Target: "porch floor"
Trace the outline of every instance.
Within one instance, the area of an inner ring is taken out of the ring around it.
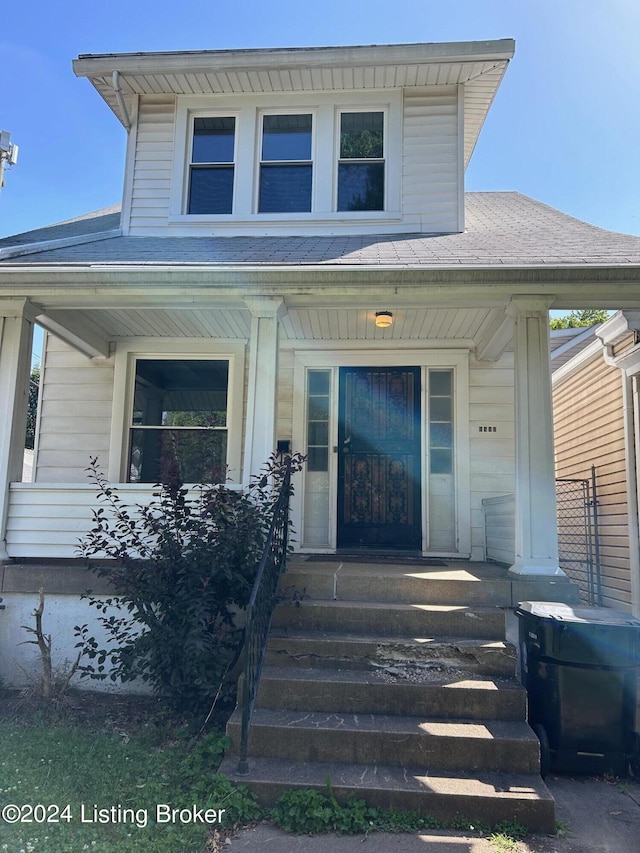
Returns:
[[[287,572],[281,580],[281,590],[304,588],[306,596],[351,600],[376,600],[399,601],[407,594],[407,589],[413,586],[422,594],[428,589],[430,600],[446,603],[460,600],[460,583],[469,584],[465,597],[468,601],[513,609],[520,601],[535,600],[579,603],[579,589],[565,576],[528,576],[511,574],[506,566],[494,563],[430,557],[368,554],[356,555],[308,555],[294,554],[288,559]]]

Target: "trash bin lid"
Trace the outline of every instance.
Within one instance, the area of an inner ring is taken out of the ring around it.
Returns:
[[[539,618],[569,623],[585,623],[610,626],[631,627],[640,629],[640,619],[628,613],[614,609],[602,607],[573,606],[558,602],[524,601],[519,604],[518,611],[530,614]]]

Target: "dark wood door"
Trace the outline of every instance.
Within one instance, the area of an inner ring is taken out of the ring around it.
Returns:
[[[388,368],[384,367],[366,368],[340,368],[338,451],[338,520],[337,531],[339,548],[421,549],[420,472],[421,468],[420,439],[420,367]]]

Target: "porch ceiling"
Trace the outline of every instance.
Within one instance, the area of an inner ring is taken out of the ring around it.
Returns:
[[[455,308],[397,307],[390,301],[361,308],[290,308],[281,319],[281,340],[286,341],[345,342],[366,341],[377,342],[388,341],[441,342],[454,342],[460,346],[479,348],[494,336],[496,330],[504,326],[505,314],[502,308]],[[48,311],[37,316],[37,322],[88,355],[102,355],[109,352],[109,342],[124,338],[151,337],[199,339],[207,338],[248,340],[251,328],[251,316],[248,309],[236,308],[201,309],[121,308]],[[376,310],[390,310],[393,314],[393,325],[386,330],[375,327]],[[82,346],[83,341],[90,342],[90,347]]]

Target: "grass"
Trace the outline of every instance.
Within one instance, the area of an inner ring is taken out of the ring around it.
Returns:
[[[67,853],[71,850],[107,853],[205,853],[219,850],[226,837],[237,827],[265,817],[291,833],[320,833],[414,832],[447,828],[491,837],[497,853],[517,850],[517,840],[527,832],[521,825],[506,822],[492,828],[460,815],[444,824],[427,815],[369,807],[356,797],[340,806],[328,778],[326,791],[300,790],[285,792],[272,810],[261,810],[250,792],[216,773],[227,740],[216,733],[195,737],[184,723],[161,714],[153,701],[84,693],[71,696],[58,710],[29,701],[16,708],[15,695],[0,691],[0,810],[8,808],[0,822],[0,853]],[[22,821],[13,823],[17,805]]]
[[[258,814],[252,799],[216,773],[224,741],[216,734],[194,741],[185,728],[157,717],[153,711],[126,719],[120,714],[93,713],[90,725],[86,718],[22,710],[20,718],[5,713],[0,722],[0,809],[10,806],[3,816],[11,820],[15,814],[12,804],[21,808],[21,822],[0,821],[0,851],[14,853],[64,853],[89,850],[98,853],[202,853],[205,849],[213,850],[215,834],[228,832],[238,820]],[[185,809],[173,815],[167,809]],[[105,698],[101,703],[107,707],[113,704]],[[158,804],[168,807],[157,812]]]

